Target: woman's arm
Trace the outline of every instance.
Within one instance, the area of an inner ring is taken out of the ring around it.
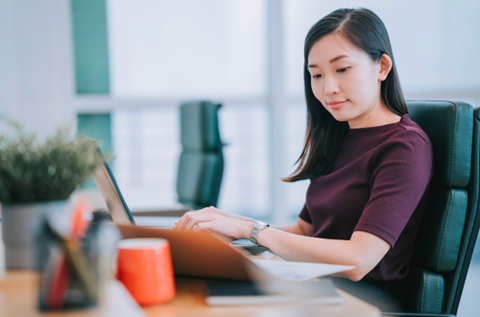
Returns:
[[[356,268],[339,274],[354,281],[360,280],[378,264],[390,248],[389,244],[382,239],[370,233],[359,231],[354,232],[350,240],[341,240],[325,239],[302,235],[301,233],[311,235],[312,229],[311,225],[299,218],[297,227],[293,226],[285,229],[295,232],[301,231],[300,234],[283,231],[276,228],[268,228],[261,231],[258,236],[257,240],[260,244],[269,248],[274,253],[287,260],[309,262],[350,265]],[[253,222],[232,218],[218,213],[215,208],[207,208],[199,212],[190,212],[184,215],[177,223],[174,229],[211,231],[219,233],[235,239],[242,238],[248,239],[253,226]]]
[[[275,254],[289,261],[314,262],[333,264],[350,265],[355,266],[355,269],[339,273],[338,275],[356,281],[360,280],[376,266],[390,249],[390,245],[382,239],[372,234],[361,231],[354,232],[349,240],[336,240],[302,236],[286,233],[272,228],[268,228],[261,231],[256,240],[262,245],[267,247]]]
[[[300,218],[298,218],[298,222],[294,225],[286,226],[274,226],[270,227],[273,228],[286,232],[294,234],[308,236],[312,236],[313,234],[313,228],[312,224],[309,223]]]
[[[299,217],[297,224],[288,226],[275,226],[276,229],[287,232],[295,234],[310,236],[313,234],[313,230],[312,225],[303,220]],[[186,213],[187,217],[189,213],[196,213],[209,212],[217,214],[222,216],[239,220],[253,223],[255,220],[251,218],[243,216],[228,213],[218,209],[214,207],[209,207],[199,210]],[[179,222],[183,221],[183,217]]]

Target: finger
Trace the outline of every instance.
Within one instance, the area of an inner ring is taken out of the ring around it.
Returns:
[[[175,229],[179,229],[179,228],[184,221],[186,216],[187,216],[187,213],[185,214],[176,222],[175,223],[174,227],[172,228]]]
[[[204,222],[209,221],[211,220],[211,216],[207,214],[196,214],[194,215],[190,215],[186,221],[184,221],[181,227],[182,230],[190,230],[200,223]]]
[[[192,217],[195,217],[195,212],[193,211],[189,211],[191,212],[186,212],[177,223],[176,228],[177,226],[177,229],[183,230],[187,224],[191,221]]]
[[[172,229],[176,230],[182,222],[183,217],[181,218],[176,222],[175,222],[173,227]]]
[[[197,225],[191,230],[196,231],[209,231],[211,228],[211,222],[207,221],[209,222],[203,222],[197,223]]]

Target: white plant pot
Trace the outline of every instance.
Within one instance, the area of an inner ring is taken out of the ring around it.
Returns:
[[[36,240],[45,217],[49,218],[52,225],[61,233],[65,233],[68,229],[69,209],[67,200],[61,200],[57,201],[4,204],[1,205],[2,211],[2,232],[5,249],[5,259],[7,269],[36,269],[36,266],[38,258]]]

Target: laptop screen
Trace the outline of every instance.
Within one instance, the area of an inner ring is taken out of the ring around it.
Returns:
[[[136,224],[125,201],[121,193],[114,176],[113,173],[108,165],[105,161],[103,155],[98,147],[91,147],[94,148],[95,154],[103,163],[96,170],[93,174],[94,180],[97,185],[111,215],[113,221],[118,224]]]

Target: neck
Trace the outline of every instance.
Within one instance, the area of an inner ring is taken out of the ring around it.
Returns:
[[[374,127],[399,122],[402,117],[394,113],[383,104],[383,101],[379,107],[375,108],[368,112],[364,114],[360,117],[355,119],[348,122],[350,129],[354,129]]]

